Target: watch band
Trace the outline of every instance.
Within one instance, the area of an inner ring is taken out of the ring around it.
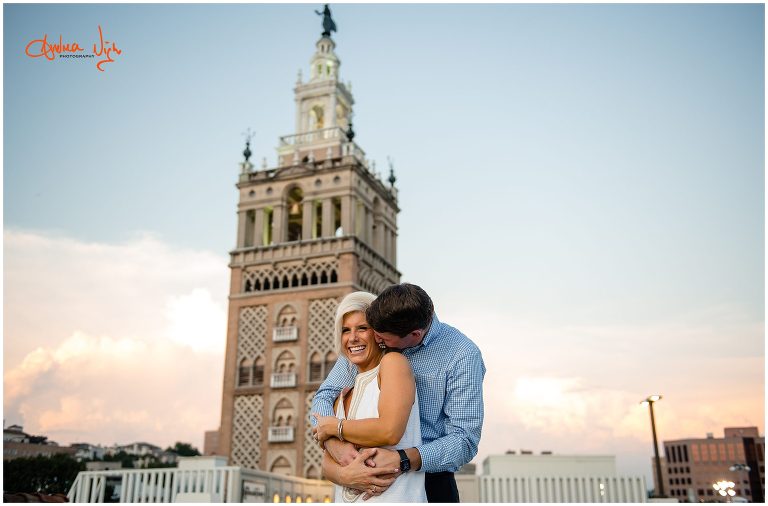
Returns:
[[[400,458],[400,468],[401,472],[406,472],[411,469],[411,465],[410,460],[407,455],[405,451],[401,449],[396,450],[398,451]]]

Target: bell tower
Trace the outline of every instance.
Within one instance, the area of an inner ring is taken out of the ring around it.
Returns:
[[[221,422],[217,453],[228,456],[230,464],[302,477],[320,478],[322,453],[312,441],[309,412],[313,395],[336,361],[334,350],[333,319],[336,306],[343,296],[358,289],[376,293],[401,279],[396,266],[397,221],[398,206],[393,174],[387,184],[381,181],[356,143],[351,119],[354,101],[348,86],[339,80],[340,61],[329,33],[336,30],[327,5],[323,20],[324,32],[316,44],[307,83],[299,76],[295,89],[296,133],[279,138],[276,167],[255,169],[250,160],[252,154],[248,140],[236,187],[239,193],[236,247],[230,254],[231,274]]]

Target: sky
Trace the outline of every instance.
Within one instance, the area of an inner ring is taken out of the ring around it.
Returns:
[[[355,139],[382,173],[392,157],[399,191],[398,267],[406,280],[428,290],[441,320],[458,327],[478,344],[486,362],[484,430],[476,462],[505,449],[616,456],[619,473],[651,477],[652,444],[647,410],[638,403],[651,393],[664,395],[655,410],[660,441],[721,434],[726,426],[765,426],[764,263],[764,5],[607,5],[482,5],[332,4],[341,79],[353,83]],[[237,181],[246,128],[253,129],[253,160],[275,166],[278,138],[295,132],[293,90],[299,69],[305,76],[321,30],[320,5],[74,5],[4,4],[3,25],[4,420],[64,444],[80,441],[107,444],[147,441],[164,447],[183,440],[202,448],[203,432],[219,427],[227,308],[228,254],[235,244]],[[95,58],[46,60],[25,55],[26,44],[47,34],[49,41],[78,42],[87,55],[99,40],[98,28],[120,51],[98,71]]]

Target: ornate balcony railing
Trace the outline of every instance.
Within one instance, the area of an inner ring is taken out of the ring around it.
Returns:
[[[281,342],[296,341],[298,338],[298,328],[294,326],[288,326],[286,327],[277,327],[273,329],[273,342]]]
[[[273,373],[271,377],[271,388],[291,388],[296,386],[297,382],[297,375],[294,373]]]
[[[329,128],[321,129],[299,134],[281,136],[279,140],[281,146],[298,146],[315,143],[321,141],[340,139],[346,140],[345,132],[340,127],[331,127]]]
[[[268,434],[268,441],[273,443],[290,442],[294,442],[294,428],[287,426],[270,426]]]

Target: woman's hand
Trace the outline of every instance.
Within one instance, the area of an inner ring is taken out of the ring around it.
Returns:
[[[313,428],[313,432],[316,436],[316,440],[321,444],[328,439],[334,437],[338,437],[338,425],[339,419],[332,416],[322,416],[316,413],[312,413],[318,422],[315,428]]]

